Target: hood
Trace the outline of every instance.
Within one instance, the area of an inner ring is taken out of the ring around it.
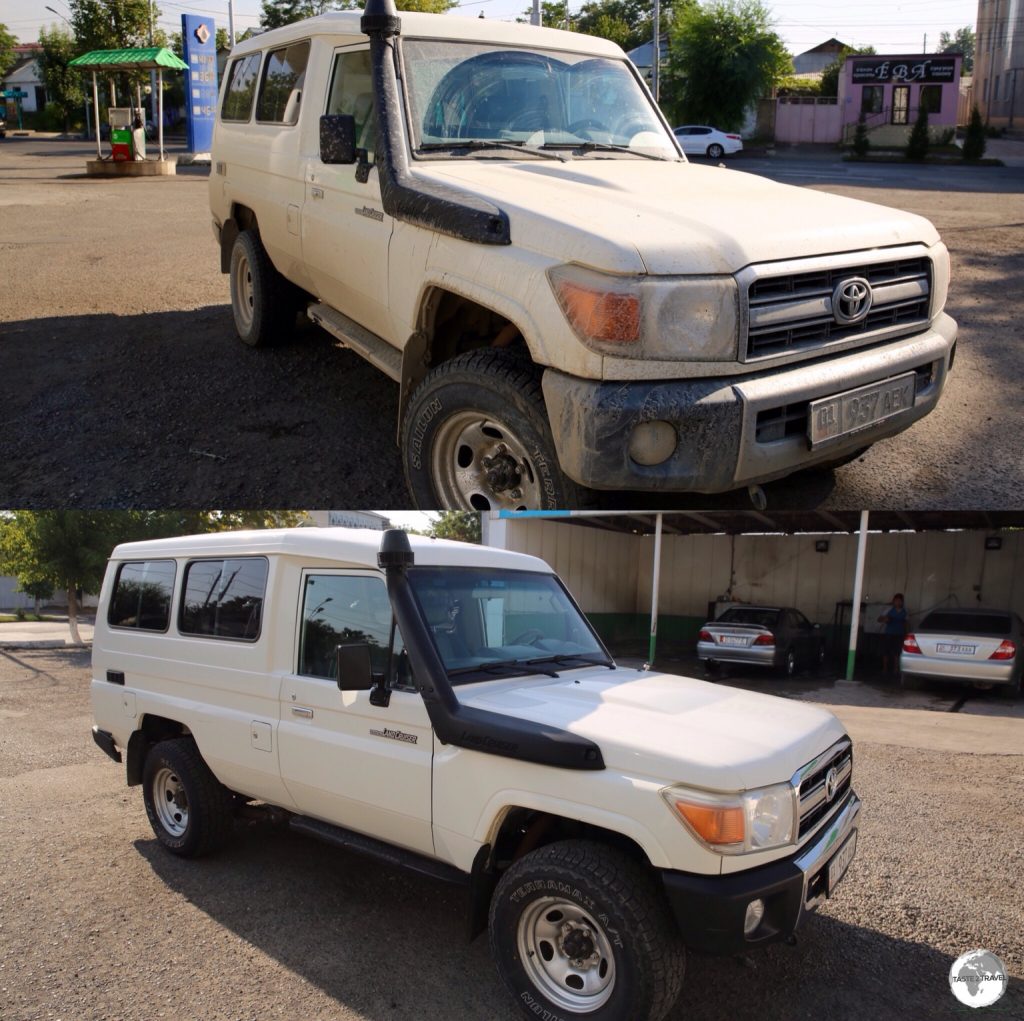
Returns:
[[[613,671],[584,669],[567,672],[554,679],[542,678],[526,681],[522,677],[477,683],[455,689],[461,703],[561,728],[591,739],[599,745],[607,767],[629,776],[641,776],[668,784],[680,782],[720,790],[751,789],[789,779],[802,766],[846,734],[842,725],[829,711],[806,703],[714,684],[688,677],[618,668]]]
[[[924,218],[895,209],[775,182],[748,173],[679,162],[590,158],[561,163],[551,161],[466,158],[456,161],[413,163],[415,176],[445,183],[498,204],[509,216],[513,243],[561,262],[578,262],[607,272],[665,274],[729,274],[752,263],[920,242],[930,246],[939,239],[934,227]]]

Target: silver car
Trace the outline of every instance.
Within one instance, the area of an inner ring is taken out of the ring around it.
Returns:
[[[1021,651],[1024,627],[1020,617],[1009,611],[976,608],[936,610],[925,616],[918,628],[905,636],[899,666],[904,676],[968,683],[983,688],[1000,687],[1009,694],[1020,695],[1024,656]]]
[[[712,668],[721,663],[733,663],[774,668],[791,677],[802,667],[819,668],[825,664],[825,642],[819,625],[812,624],[801,612],[792,608],[735,606],[729,608],[716,619],[703,625],[698,636],[697,652],[699,659]]]

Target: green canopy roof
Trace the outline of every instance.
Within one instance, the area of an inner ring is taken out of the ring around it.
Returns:
[[[90,51],[70,61],[68,65],[83,71],[98,70],[106,71],[125,70],[149,70],[161,68],[176,70],[187,70],[189,66],[167,47],[149,47]]]

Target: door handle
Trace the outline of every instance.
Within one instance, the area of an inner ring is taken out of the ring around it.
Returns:
[[[299,706],[292,706],[291,709],[292,714],[298,716],[306,718],[313,718],[314,714],[313,709]]]
[[[323,199],[324,195],[323,189],[319,187],[313,186],[311,189],[311,197],[314,199]]]

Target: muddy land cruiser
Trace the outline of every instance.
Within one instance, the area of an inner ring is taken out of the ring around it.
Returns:
[[[498,970],[516,1002],[531,1018],[653,1021],[666,1015],[681,990],[686,948],[732,955],[789,937],[836,888],[855,854],[860,803],[852,788],[853,746],[836,717],[818,707],[682,677],[619,667],[547,564],[530,556],[471,545],[348,529],[296,529],[211,535],[121,545],[114,551],[103,583],[93,649],[94,739],[117,762],[125,761],[128,785],[139,785],[156,839],[171,853],[191,858],[220,848],[232,833],[232,813],[272,812],[298,831],[363,855],[465,886],[469,934],[488,930]]]
[[[249,345],[265,344],[286,333],[299,310],[400,384],[399,442],[411,496],[421,508],[560,508],[595,499],[594,490],[718,492],[762,483],[810,466],[838,466],[933,410],[952,362],[956,326],[945,313],[949,255],[929,221],[902,212],[686,161],[664,118],[622,50],[607,40],[518,24],[394,11],[391,0],[373,0],[365,13],[332,13],[260,35],[235,47],[226,73],[214,136],[209,200],[238,333]]]

